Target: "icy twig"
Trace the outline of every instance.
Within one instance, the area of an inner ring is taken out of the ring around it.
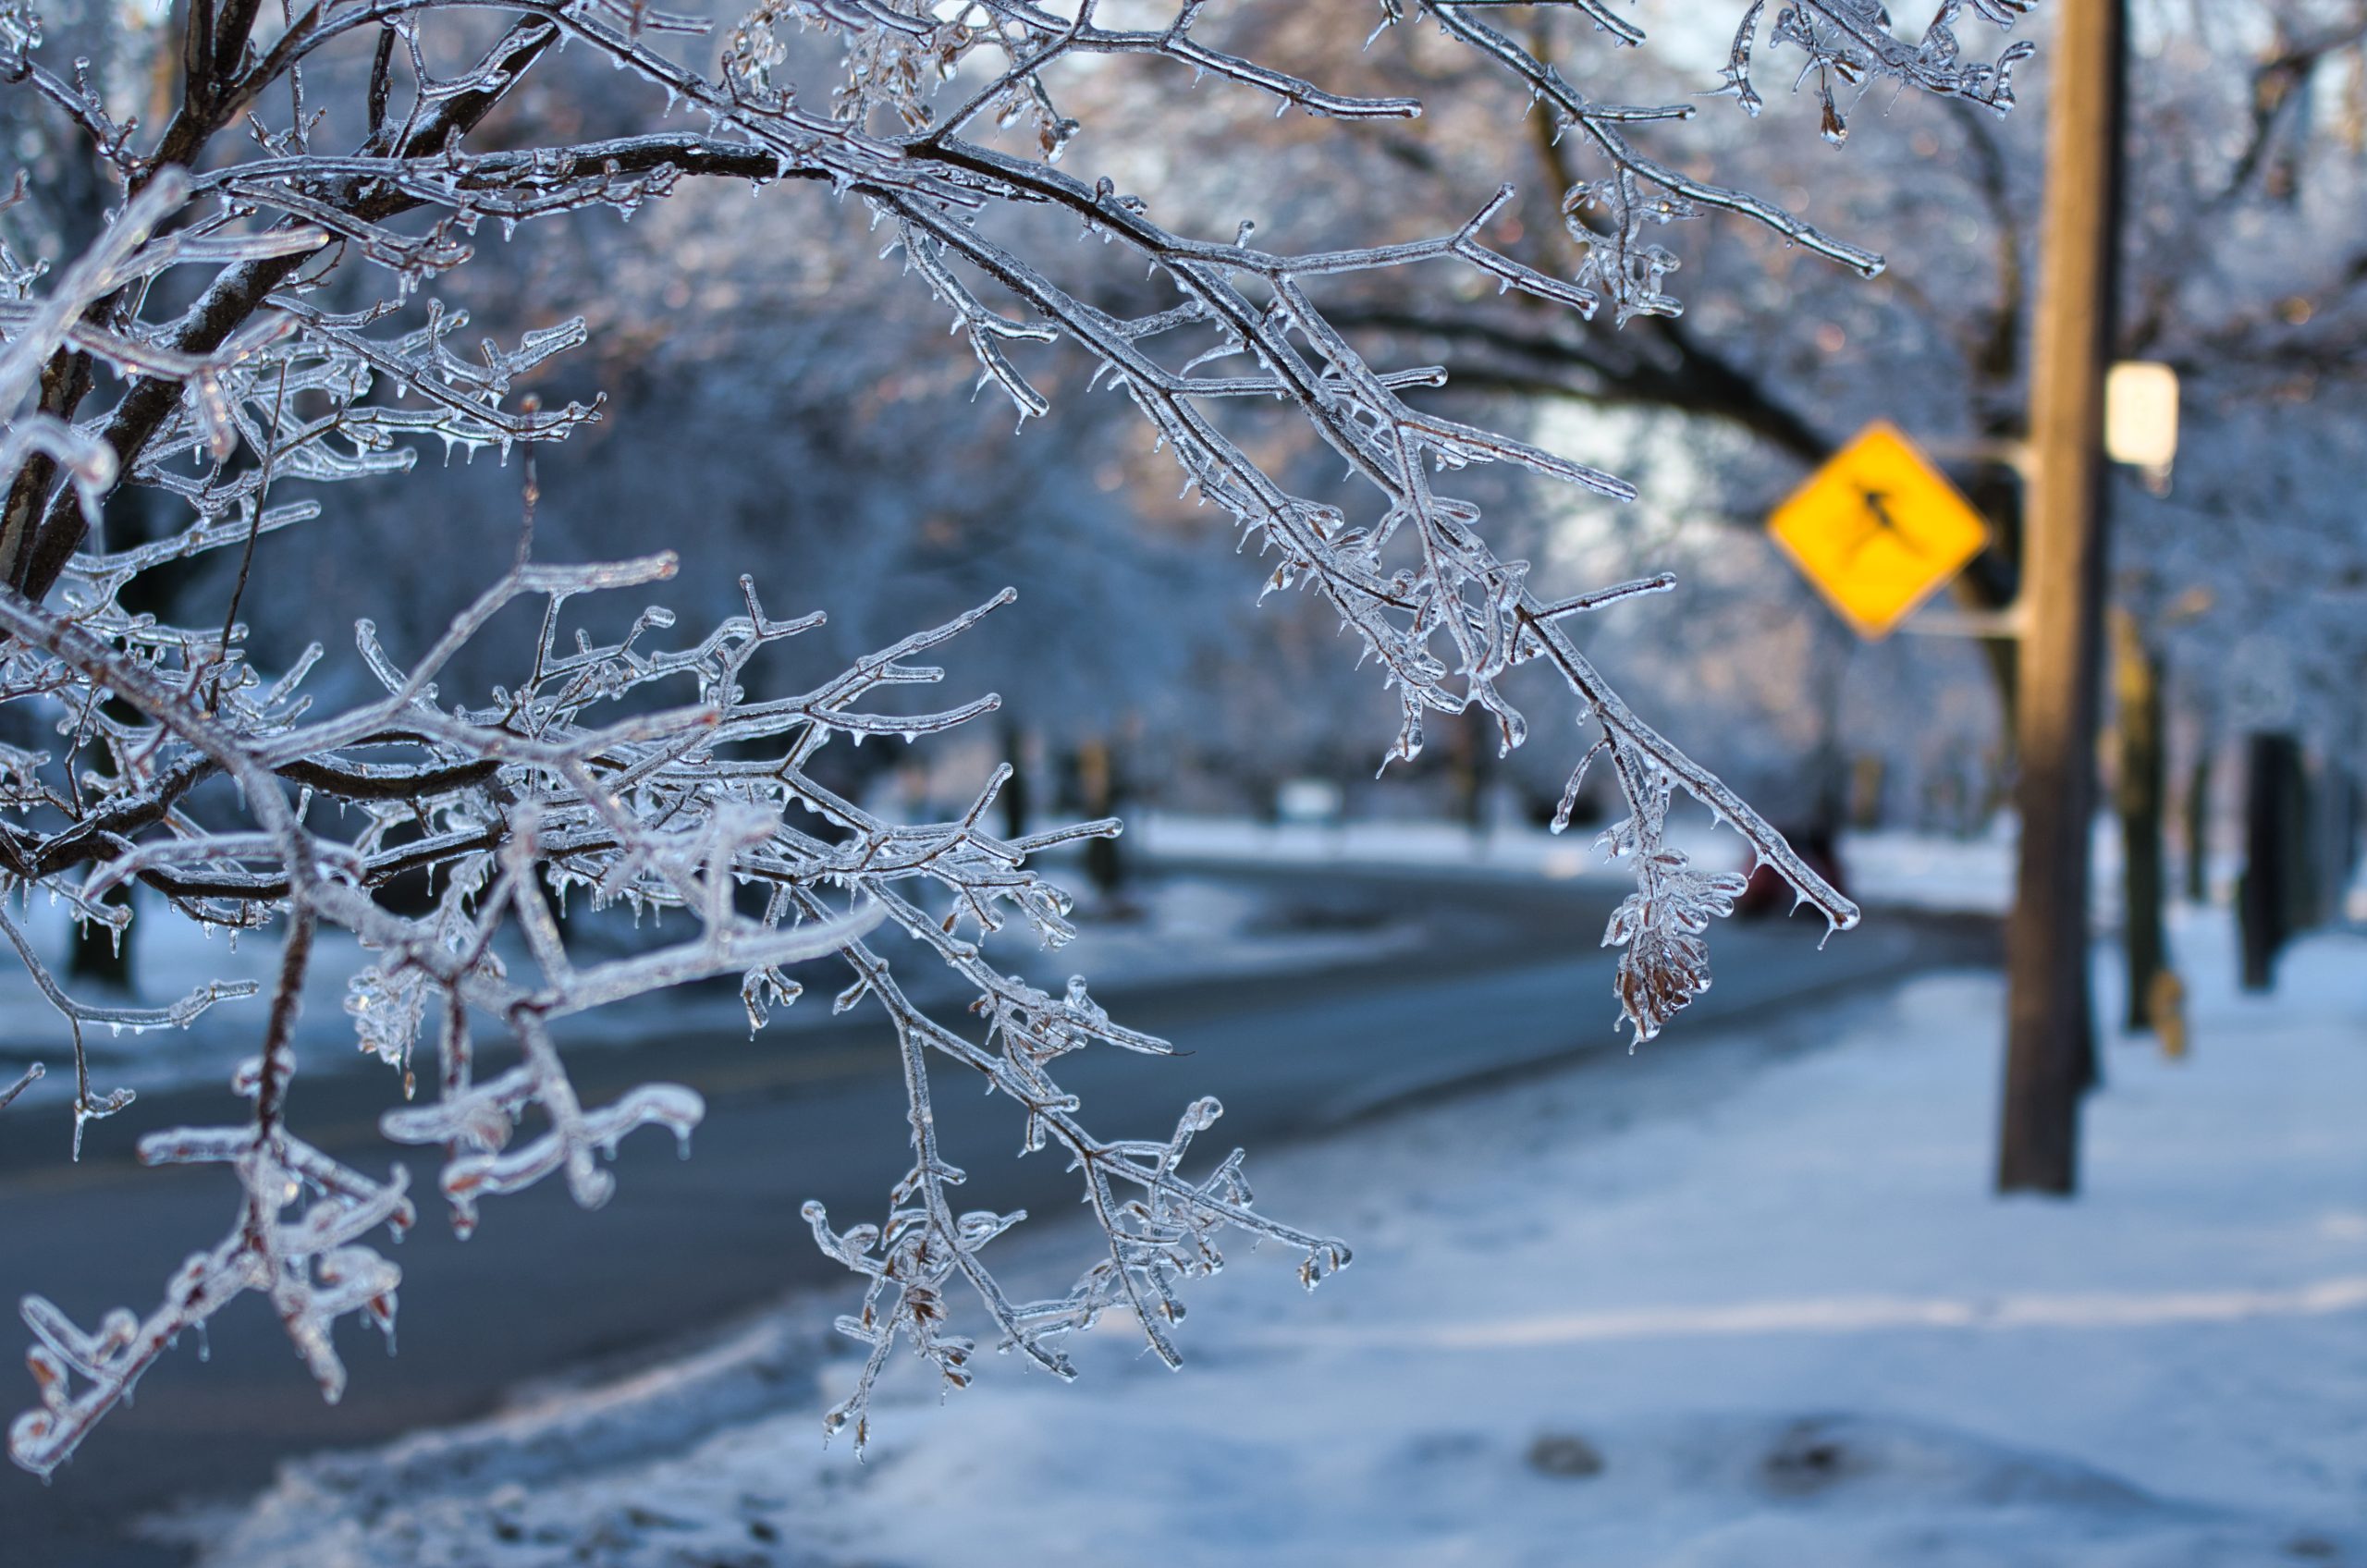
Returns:
[[[13,1084],[0,1094],[0,1109],[4,1109],[12,1102],[31,1084],[45,1075],[46,1069],[42,1062],[32,1062]]]

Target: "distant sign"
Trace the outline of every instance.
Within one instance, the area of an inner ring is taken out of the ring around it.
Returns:
[[[1975,508],[1892,424],[1877,421],[1827,463],[1771,516],[1768,531],[1809,581],[1862,637],[1880,639],[1960,570],[1987,544],[1988,529]]]
[[[2174,463],[2179,442],[2180,382],[2174,368],[2165,363],[2125,361],[2114,364],[2107,374],[2105,404],[2105,442],[2107,455],[2116,462],[2135,466],[2152,474],[2166,475]]]

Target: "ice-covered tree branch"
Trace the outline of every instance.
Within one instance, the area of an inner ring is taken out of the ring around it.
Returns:
[[[1543,584],[1490,546],[1478,507],[1440,488],[1447,472],[1498,462],[1613,502],[1634,493],[1615,475],[1420,401],[1442,372],[1370,359],[1333,291],[1444,269],[1579,318],[1674,314],[1662,225],[1722,213],[1867,274],[1881,261],[1748,192],[1700,182],[1644,145],[1691,111],[1596,100],[1472,0],[1340,10],[1339,83],[1264,64],[1205,0],[1120,8],[1093,0],[766,0],[710,43],[659,46],[707,24],[614,0],[314,0],[300,7],[194,4],[178,17],[176,101],[153,135],[51,60],[30,11],[0,15],[0,72],[120,196],[87,250],[51,270],[0,246],[0,701],[52,727],[64,745],[0,757],[0,891],[54,893],[84,923],[171,917],[277,935],[282,946],[233,1125],[151,1135],[143,1160],[225,1164],[240,1189],[228,1235],[167,1281],[162,1305],[82,1329],[38,1296],[26,1302],[40,1401],[10,1431],[18,1464],[54,1469],[179,1334],[248,1290],[268,1296],[328,1398],[344,1387],[330,1326],[353,1313],[390,1329],[399,1272],[363,1240],[412,1222],[400,1170],[378,1182],[323,1155],[290,1130],[304,984],[337,939],[372,955],[345,988],[356,1037],[417,1093],[423,1033],[435,1032],[432,1097],[385,1116],[389,1139],[446,1149],[440,1189],[464,1233],[485,1201],[557,1174],[587,1207],[612,1191],[603,1158],[644,1125],[688,1138],[704,1108],[685,1086],[650,1083],[600,1107],[576,1094],[556,1022],[718,975],[738,978],[753,1027],[801,994],[790,967],[828,957],[852,971],[838,1008],[876,1003],[894,1034],[914,1158],[882,1226],[811,1221],[820,1246],[868,1282],[847,1329],[869,1353],[855,1393],[832,1419],[862,1430],[874,1379],[900,1340],[962,1383],[975,1346],[950,1329],[949,1290],[975,1294],[1004,1345],[1064,1376],[1061,1339],[1120,1308],[1171,1363],[1179,1284],[1216,1268],[1225,1229],[1295,1248],[1309,1286],[1347,1260],[1343,1244],[1254,1207],[1237,1152],[1188,1174],[1216,1102],[1192,1102],[1164,1141],[1099,1136],[1052,1069],[1081,1048],[1169,1049],[1110,1017],[1080,977],[1054,998],[998,970],[987,944],[1012,924],[1052,947],[1073,937],[1068,899],[1030,861],[1112,820],[1010,839],[986,827],[1001,775],[950,821],[899,824],[846,799],[813,765],[828,745],[943,733],[994,711],[991,695],[917,712],[897,689],[941,680],[931,655],[1011,595],[880,648],[800,693],[762,697],[751,664],[821,619],[773,619],[743,578],[744,610],[681,643],[659,607],[604,641],[573,624],[576,601],[666,581],[671,555],[558,566],[533,551],[532,452],[602,417],[597,401],[546,407],[528,385],[589,333],[571,309],[464,349],[469,317],[437,293],[497,232],[598,212],[627,218],[700,179],[826,185],[849,219],[870,222],[1024,419],[1050,411],[1055,356],[1082,357],[1257,550],[1269,591],[1302,586],[1329,605],[1402,703],[1391,759],[1418,754],[1428,716],[1485,712],[1507,750],[1530,735],[1503,682],[1529,664],[1558,679],[1578,767],[1606,756],[1628,810],[1603,844],[1638,880],[1611,927],[1623,1016],[1646,1039],[1709,983],[1705,931],[1735,890],[1666,845],[1664,816],[1680,791],[1729,825],[1834,928],[1858,913],[1736,795],[1630,707],[1569,637],[1564,619],[1668,585]],[[1201,233],[1075,164],[1119,72],[1175,72],[1360,131],[1422,114],[1418,99],[1344,84],[1375,15],[1383,37],[1431,27],[1499,76],[1512,123],[1535,107],[1600,166],[1554,195],[1582,259],[1569,277],[1529,264],[1497,239],[1516,192],[1481,188],[1434,234],[1295,250]],[[321,648],[266,676],[241,618],[270,614],[256,541],[326,516],[318,485],[405,472],[426,441],[527,458],[527,529],[515,565],[435,637],[360,624],[350,658],[377,690],[322,697]],[[932,1116],[932,1067],[973,1070],[1073,1167],[1103,1239],[1092,1266],[1057,1300],[1012,1299],[983,1256],[1018,1215],[957,1209]],[[1772,36],[1804,52],[1826,92],[1878,78],[2003,110],[2019,45],[1985,66],[1958,59],[1956,0],[1908,46],[1869,0],[1783,7]],[[560,76],[562,43],[619,68],[648,99],[624,133],[546,138],[519,85]],[[553,903],[570,896],[668,914],[675,936],[622,957],[579,951]],[[1337,492],[1295,487],[1243,428],[1272,408],[1345,470]],[[235,993],[220,983],[153,1014],[74,1001],[13,925],[5,935],[68,1020],[178,1025]],[[956,1027],[916,1004],[882,949],[890,933],[959,978],[979,1024]],[[229,601],[184,615],[128,606],[235,559]],[[453,700],[454,670],[503,649],[520,674],[479,698]],[[1164,292],[1150,310],[1112,303],[1111,256]],[[1620,46],[1644,37],[1601,0],[1564,0]],[[1727,83],[1749,104],[1750,6]],[[2007,26],[2030,0],[1969,0],[1981,20]],[[518,604],[541,613],[522,651],[501,640]],[[513,1065],[480,1077],[479,1038],[499,1038]],[[78,1072],[77,1123],[102,1112]]]

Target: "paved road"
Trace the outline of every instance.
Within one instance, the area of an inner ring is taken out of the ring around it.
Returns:
[[[115,1412],[49,1488],[0,1465],[0,1563],[8,1568],[147,1568],[178,1562],[175,1550],[132,1538],[127,1522],[176,1499],[236,1494],[261,1485],[280,1458],[482,1415],[508,1386],[597,1358],[643,1352],[752,1308],[788,1288],[845,1277],[817,1256],[796,1213],[803,1198],[820,1197],[840,1219],[870,1215],[904,1166],[901,1093],[877,1024],[858,1013],[789,1038],[674,1040],[581,1055],[576,1082],[595,1104],[652,1076],[690,1083],[707,1096],[710,1109],[687,1162],[654,1130],[620,1150],[617,1197],[597,1215],[574,1210],[557,1184],[487,1205],[475,1240],[458,1243],[443,1225],[429,1158],[410,1161],[423,1220],[394,1255],[403,1268],[399,1358],[386,1358],[372,1334],[339,1331],[353,1378],[343,1405],[324,1406],[262,1301],[243,1298],[217,1318],[206,1361],[189,1344],[149,1373],[135,1408]],[[1175,1039],[1193,1054],[1169,1060],[1093,1052],[1061,1065],[1098,1132],[1164,1135],[1189,1097],[1214,1092],[1228,1109],[1218,1136],[1257,1149],[1442,1091],[1612,1047],[1609,957],[1593,949],[1609,900],[1600,888],[1532,883],[1423,882],[1397,876],[1292,885],[1321,920],[1417,896],[1433,927],[1423,957],[1345,965],[1322,974],[1114,992],[1104,998],[1122,1020]],[[19,1121],[0,1131],[0,1302],[38,1288],[85,1324],[116,1304],[147,1310],[169,1268],[227,1226],[232,1192],[218,1170],[141,1170],[128,1150],[146,1127],[222,1119],[221,1093],[154,1095],[101,1130],[80,1167],[57,1160],[58,1128]],[[1691,1028],[1944,963],[1993,962],[1993,930],[1981,924],[1895,916],[1818,949],[1809,923],[1735,925],[1715,934],[1719,982],[1683,1022]],[[1013,1162],[1017,1131],[1001,1102],[944,1092],[938,1105],[950,1158],[970,1170],[975,1204],[1053,1212],[1074,1201],[1070,1181],[1049,1157]],[[368,1170],[397,1156],[374,1132],[391,1085],[377,1073],[300,1081],[291,1109],[308,1137]],[[23,1406],[29,1386],[0,1376],[0,1415]],[[1652,1048],[1683,1048],[1683,1028]]]

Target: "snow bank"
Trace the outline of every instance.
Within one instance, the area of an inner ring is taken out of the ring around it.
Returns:
[[[1150,812],[1142,814],[1137,829],[1146,852],[1155,859],[1191,864],[1357,866],[1630,883],[1632,871],[1603,857],[1591,828],[1574,828],[1558,837],[1540,827],[1500,824],[1482,832],[1450,822],[1373,820],[1324,825]],[[1986,834],[1964,838],[1889,829],[1845,833],[1839,851],[1850,896],[1868,906],[2003,914],[2011,902],[2017,828],[2007,813]],[[1747,869],[1749,850],[1738,836],[1689,813],[1670,822],[1668,842],[1708,867]],[[2109,816],[2098,816],[2091,852],[2098,915],[2108,924],[2116,919],[2120,850],[2117,826]]]
[[[2182,1064],[2117,1045],[2088,1118],[2087,1191],[2077,1204],[1993,1200],[1985,1191],[1996,1083],[2000,983],[1979,974],[1918,980],[1885,999],[1718,1038],[1694,1037],[1398,1118],[1266,1161],[1260,1197],[1357,1240],[1358,1267],[1306,1300],[1277,1256],[1240,1258],[1183,1329],[1188,1368],[1171,1377],[1115,1324],[1079,1348],[1085,1378],[1072,1389],[994,1362],[977,1389],[941,1404],[915,1366],[878,1417],[869,1461],[820,1446],[818,1415],[850,1368],[784,1378],[771,1404],[697,1394],[715,1369],[648,1374],[647,1387],[551,1399],[470,1431],[297,1466],[215,1543],[207,1562],[241,1568],[717,1563],[1600,1564],[1847,1568],[1997,1563],[2168,1568],[2367,1561],[2367,939],[2323,936],[2295,949],[2275,999],[2234,995],[2219,923],[2197,918],[2176,932],[2194,991],[2195,1054]],[[767,1332],[769,1350],[845,1303],[839,1296],[792,1305]],[[638,1452],[616,1438],[638,1407],[651,1425]]]

